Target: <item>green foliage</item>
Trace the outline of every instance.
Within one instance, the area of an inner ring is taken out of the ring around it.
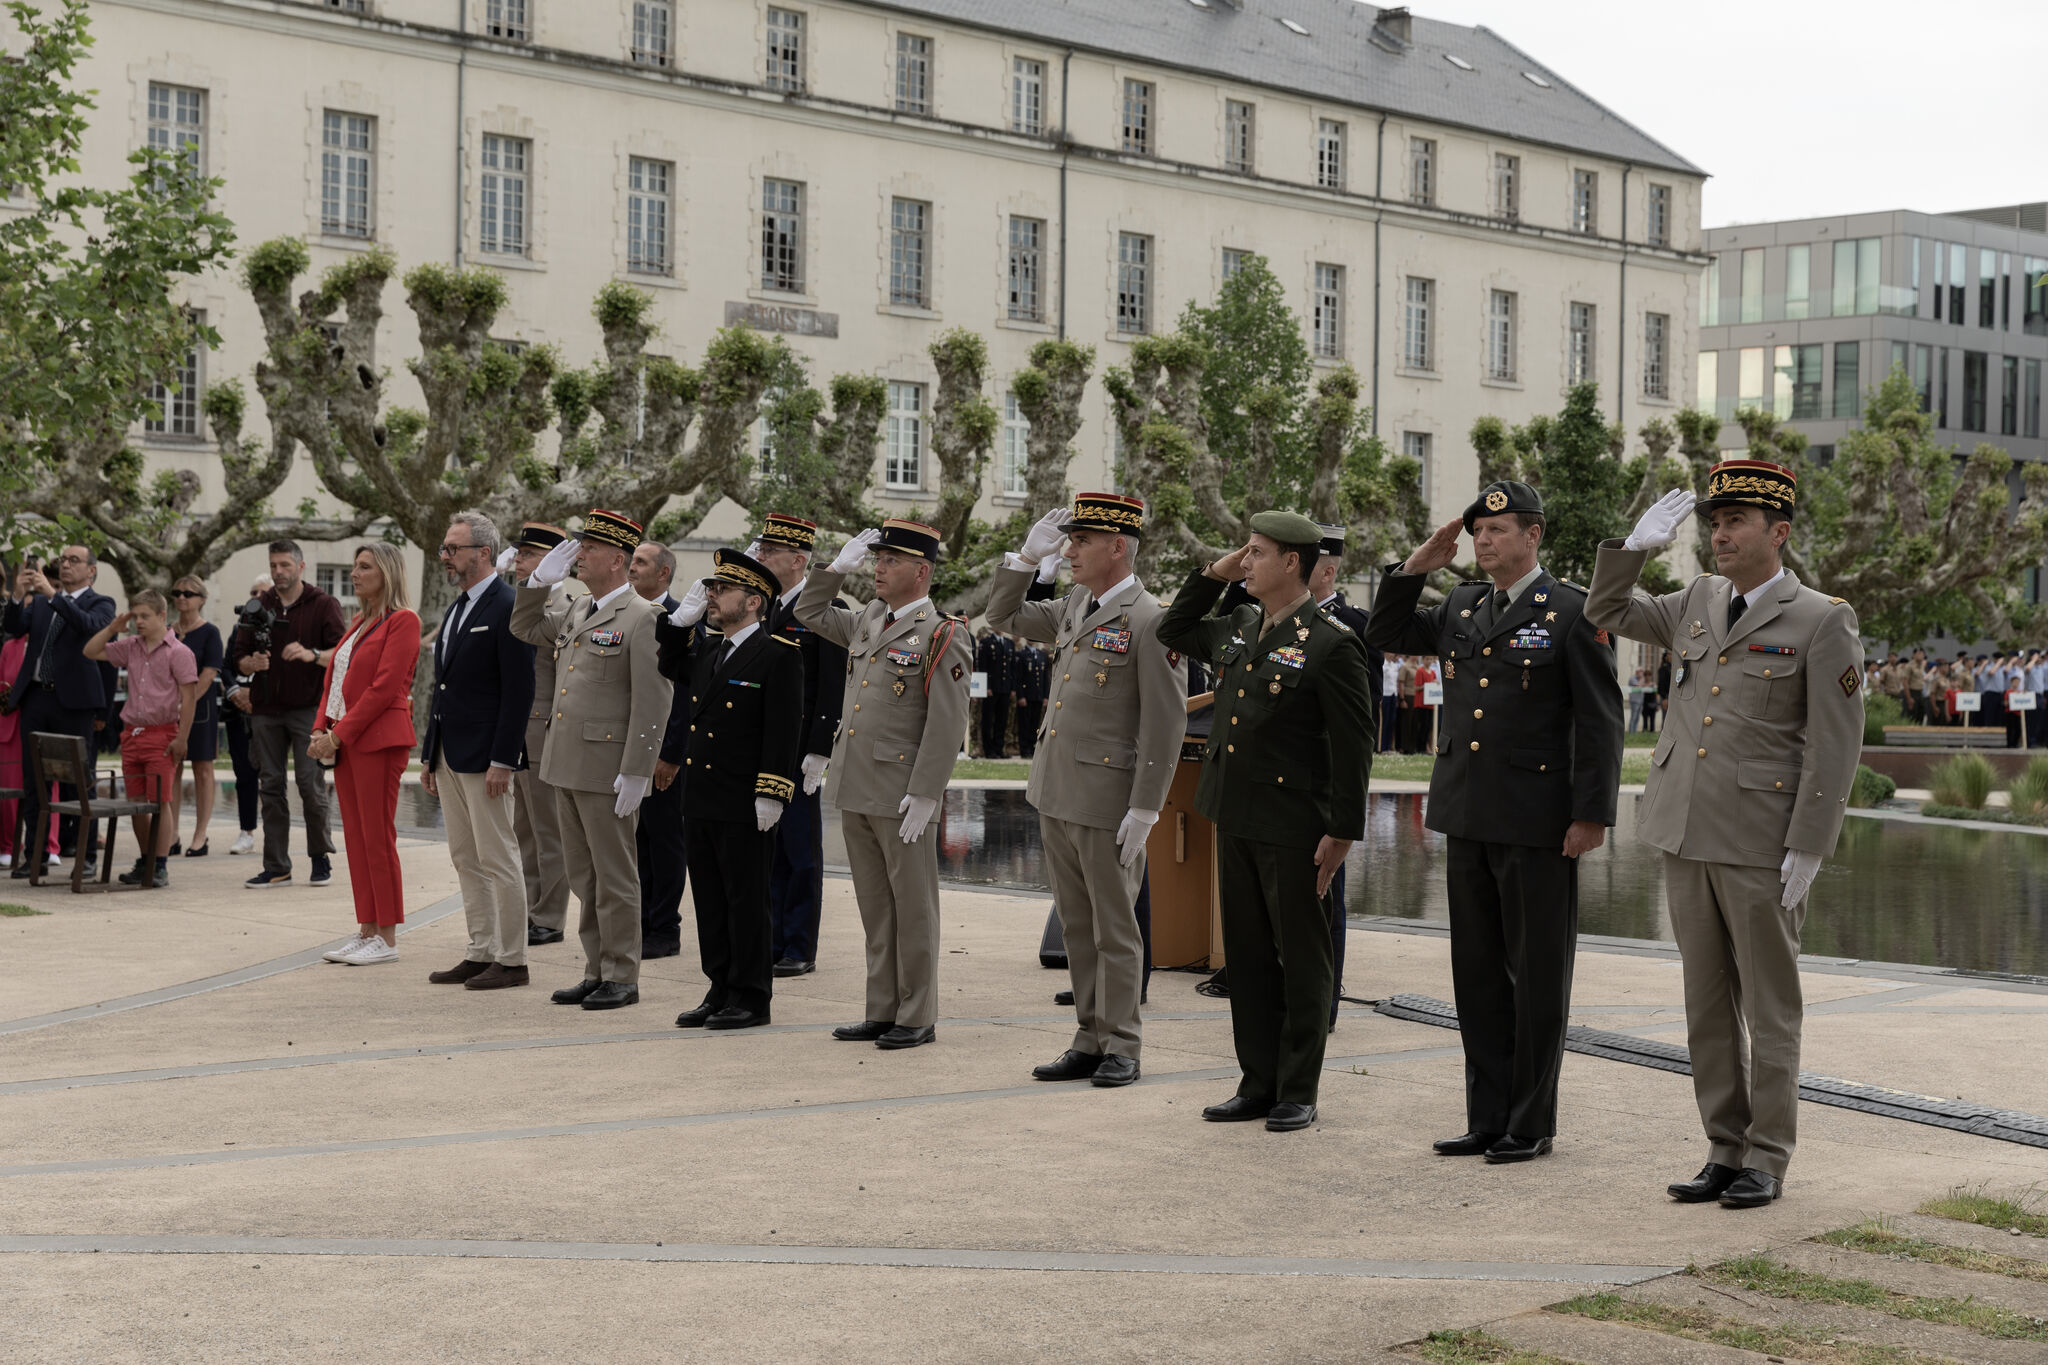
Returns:
[[[603,285],[595,298],[592,311],[595,318],[605,329],[635,327],[642,323],[653,304],[653,298],[648,292],[617,280],[611,280]]]
[[[1251,453],[1256,426],[1269,429],[1275,452],[1267,506],[1305,507],[1311,471],[1312,443],[1307,412],[1314,366],[1300,320],[1288,305],[1286,289],[1263,256],[1254,254],[1223,284],[1211,308],[1188,303],[1177,324],[1178,341],[1147,339],[1160,347],[1162,364],[1194,358],[1164,354],[1174,345],[1202,348],[1201,410],[1208,427],[1210,446],[1224,465],[1223,497],[1235,510],[1242,510],[1245,489],[1241,464]],[[1228,363],[1206,363],[1221,356]]]
[[[1848,803],[1853,808],[1870,808],[1892,798],[1898,787],[1893,779],[1877,772],[1866,765],[1859,764],[1854,777]]]
[[[2035,818],[2048,815],[2048,754],[2031,758],[2026,766],[2009,786],[2010,809],[2017,816]]]
[[[404,276],[403,283],[415,311],[441,313],[449,324],[459,325],[465,315],[494,314],[502,309],[509,296],[503,277],[494,271],[482,268],[461,270],[436,262],[428,262],[415,267]]]
[[[303,240],[296,237],[281,237],[258,244],[243,261],[242,280],[251,293],[269,293],[288,289],[293,280],[310,268],[310,253]]]
[[[387,247],[378,243],[365,252],[356,253],[324,272],[319,293],[319,305],[323,316],[331,315],[344,304],[361,282],[370,281],[380,288],[397,268],[396,258]],[[267,243],[259,251],[277,244]]]
[[[1556,416],[1540,415],[1512,429],[1491,415],[1479,418],[1470,430],[1470,440],[1479,457],[1481,485],[1504,479],[1517,479],[1533,485],[1542,497],[1546,517],[1540,556],[1546,568],[1558,578],[1583,584],[1589,582],[1600,541],[1616,534],[1631,483],[1630,470],[1617,459],[1615,438],[1599,409],[1597,385],[1582,382],[1569,392],[1564,410]]]
[[[940,334],[928,348],[934,363],[941,368],[952,367],[980,374],[986,371],[988,360],[986,341],[977,333],[963,327],[955,327]]]
[[[1981,753],[1964,752],[1949,759],[1934,769],[1929,780],[1929,789],[1936,804],[1975,811],[1983,809],[1994,784],[1996,775],[1993,766]]]
[[[1865,715],[1863,741],[1865,745],[1879,746],[1885,744],[1884,727],[1904,724],[1905,719],[1902,705],[1898,699],[1886,693],[1866,690],[1864,700]]]
[[[707,348],[704,376],[711,386],[701,395],[706,404],[730,403],[741,399],[756,386],[770,383],[786,364],[791,353],[781,338],[771,339],[742,323],[720,329]]]

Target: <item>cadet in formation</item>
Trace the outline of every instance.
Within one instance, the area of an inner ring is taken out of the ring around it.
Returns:
[[[1384,649],[1441,658],[1443,703],[1425,824],[1445,836],[1453,982],[1466,1064],[1466,1133],[1433,1144],[1442,1155],[1483,1155],[1489,1163],[1523,1162],[1552,1151],[1577,935],[1577,858],[1599,846],[1615,819],[1623,738],[1621,700],[1610,636],[1585,618],[1584,590],[1552,578],[1537,561],[1545,524],[1541,499],[1526,483],[1509,481],[1490,484],[1459,519],[1445,524],[1403,562],[1387,566],[1366,638]],[[1472,538],[1475,560],[1490,579],[1462,583],[1436,607],[1417,609],[1427,575],[1455,561],[1461,527]]]
[[[929,597],[940,541],[936,531],[920,522],[893,519],[850,540],[829,567],[811,571],[796,602],[796,620],[849,652],[842,712],[844,722],[832,760],[844,839],[866,938],[866,1019],[833,1030],[839,1040],[874,1042],[885,1050],[915,1047],[935,1040],[939,905],[936,839],[922,838],[939,808],[967,730],[972,643],[964,624],[941,613]],[[844,577],[864,563],[872,547],[876,596],[859,612],[832,604]]]
[[[1711,1149],[1698,1176],[1668,1187],[1673,1199],[1747,1209],[1778,1199],[1795,1142],[1803,1003],[1797,964],[1808,888],[1839,837],[1863,735],[1861,652],[1856,614],[1847,603],[1804,586],[1781,564],[1797,496],[1795,473],[1773,463],[1743,459],[1715,464],[1697,511],[1706,518],[1717,570],[1674,592],[1652,597],[1633,591],[1651,553],[1671,543],[1696,506],[1692,492],[1678,489],[1649,508],[1626,540],[1602,542],[1585,612],[1597,626],[1673,651],[1676,663],[1664,732],[1653,756],[1637,824],[1645,842],[1663,851],[1666,894],[1683,963],[1687,1029],[1696,1098]]]
[[[1157,637],[1163,609],[1131,569],[1145,517],[1142,500],[1110,493],[1086,493],[1042,518],[996,576],[987,613],[991,629],[1049,642],[1053,648],[1052,705],[1031,770],[1027,798],[1040,813],[1042,837],[1066,946],[1079,1026],[1070,1049],[1032,1074],[1045,1081],[1089,1079],[1103,1087],[1127,1085],[1140,1076],[1140,1009],[1146,954],[1134,906],[1145,876],[1146,840],[1166,801],[1186,726],[1186,683],[1179,657]],[[1076,587],[1058,601],[1025,602],[1042,562],[1057,555],[1064,540]]]
[[[1247,545],[1189,576],[1158,627],[1163,643],[1216,666],[1214,723],[1197,789],[1197,809],[1217,826],[1218,876],[1235,1045],[1243,1076],[1236,1096],[1202,1111],[1212,1121],[1264,1120],[1271,1131],[1297,1130],[1314,1122],[1333,978],[1328,888],[1354,841],[1362,837],[1373,746],[1371,690],[1364,644],[1350,628],[1315,609],[1308,586],[1323,536],[1316,523],[1296,513],[1265,511],[1253,516]],[[1227,584],[1241,579],[1254,600],[1226,617],[1206,615]]]

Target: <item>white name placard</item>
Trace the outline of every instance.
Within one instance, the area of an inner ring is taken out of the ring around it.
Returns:
[[[1977,712],[1982,711],[1982,694],[1975,691],[1959,691],[1955,694],[1954,701],[1955,710],[1960,713]]]

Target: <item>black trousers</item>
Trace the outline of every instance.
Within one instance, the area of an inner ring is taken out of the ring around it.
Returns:
[[[1492,843],[1452,837],[1445,840],[1454,988],[1465,1054],[1469,1131],[1532,1137],[1555,1136],[1558,1081],[1562,1063],[1575,956],[1577,921],[1577,863],[1554,847]]]
[[[99,711],[63,706],[60,692],[38,686],[32,682],[26,684],[19,710],[25,793],[21,808],[28,841],[20,845],[40,864],[47,861],[47,838],[36,840],[37,819],[48,794],[34,779],[29,737],[36,732],[76,736],[86,741],[86,761],[89,768],[95,764],[97,737],[94,727]],[[94,857],[98,847],[97,826],[75,833],[77,856]],[[59,786],[59,800],[77,800],[76,788],[67,784]]]
[[[786,958],[800,962],[816,961],[821,912],[823,871],[822,848],[822,792],[805,795],[800,785],[771,835],[776,844],[768,890],[772,929],[770,962]]]
[[[980,703],[980,735],[984,758],[996,759],[1005,756],[1007,730],[1011,706],[1011,695],[1007,693],[992,693]]]
[[[698,818],[687,821],[689,862],[696,875],[694,903],[702,969],[710,982],[704,1002],[719,1007],[733,1006],[758,1012],[768,1011],[772,989],[771,933],[768,906],[768,888],[774,849],[774,832],[760,833],[750,813],[744,822]]]
[[[260,775],[252,754],[248,718],[239,708],[227,703],[222,703],[222,716],[235,782],[239,830],[253,834],[260,827]]]
[[[1239,1095],[1281,1103],[1314,1104],[1324,1056],[1333,978],[1329,899],[1317,894],[1313,850],[1246,839],[1218,831],[1218,882],[1228,968],[1234,1044],[1242,1073]]]
[[[1016,702],[1016,719],[1020,757],[1030,759],[1035,755],[1035,743],[1044,710],[1044,700],[1021,701]]]
[[[680,902],[685,890],[688,862],[688,849],[682,816],[684,781],[680,775],[665,791],[651,785],[641,805],[635,835],[640,893],[642,952],[645,957],[651,949],[673,950],[680,945]]]

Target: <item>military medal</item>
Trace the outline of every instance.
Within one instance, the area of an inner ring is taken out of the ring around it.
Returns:
[[[1297,640],[1305,642],[1309,637],[1311,632],[1309,628],[1303,627],[1296,631]]]
[[[1444,678],[1447,682],[1455,679],[1455,660],[1445,660]]]
[[[1276,679],[1269,684],[1269,691],[1276,696],[1282,692],[1282,683]]]
[[[894,694],[899,697],[903,696],[906,690],[906,683],[900,678],[891,683],[891,687]]]
[[[1693,638],[1697,638],[1704,633],[1704,626],[1699,620],[1695,620],[1689,624],[1689,635]]]

